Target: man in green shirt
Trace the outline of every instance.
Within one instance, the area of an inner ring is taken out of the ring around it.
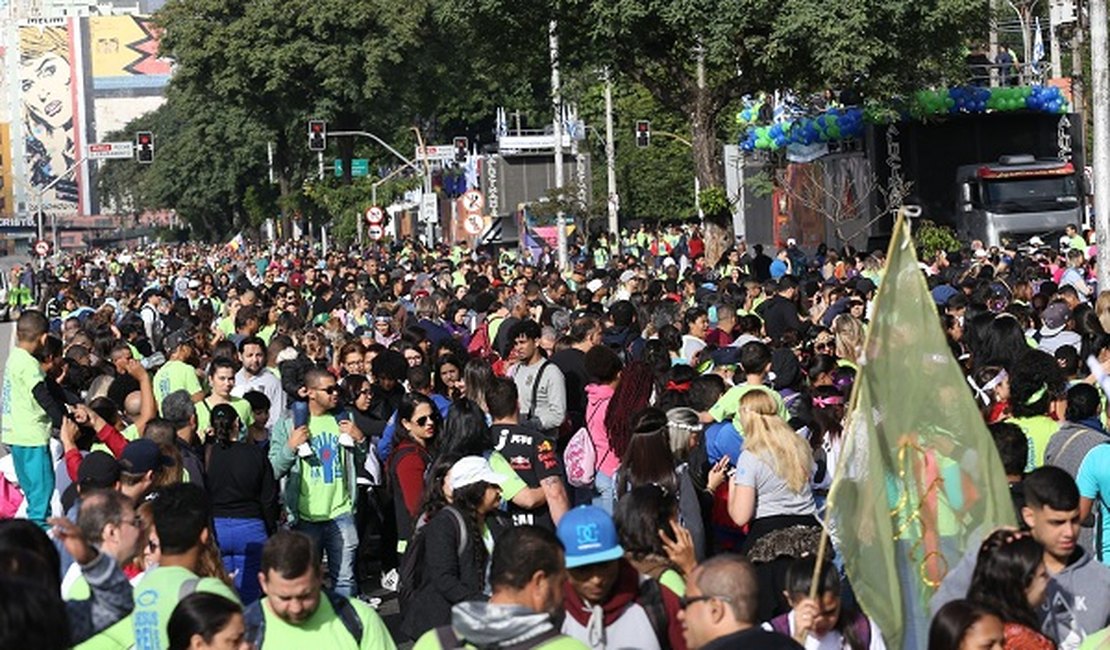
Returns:
[[[323,591],[323,579],[320,557],[312,538],[302,533],[284,530],[273,535],[263,548],[259,578],[265,597],[249,606],[245,614],[248,641],[258,650],[301,650],[305,648],[325,648],[337,650],[395,650],[395,645],[385,624],[375,611],[358,600]]]
[[[778,407],[778,415],[786,421],[790,417],[780,394],[765,385],[772,363],[772,356],[770,348],[762,342],[755,341],[744,344],[740,349],[740,367],[745,375],[745,382],[731,388],[705,413],[700,414],[701,421],[707,424],[731,419],[736,430],[743,436],[743,431],[740,421],[740,402],[744,395],[754,390],[761,390],[772,396]]]
[[[356,594],[355,561],[358,538],[353,512],[356,485],[354,467],[365,460],[367,441],[348,416],[341,421],[333,414],[338,404],[339,387],[331,374],[321,368],[313,368],[306,372],[303,392],[307,397],[309,416],[308,425],[294,428],[292,418],[281,419],[274,427],[269,455],[276,479],[288,477],[284,493],[286,506],[297,529],[309,535],[327,554],[329,575],[334,589],[337,593],[348,596]]]
[[[171,357],[154,376],[153,386],[155,398],[160,407],[166,396],[177,390],[187,390],[194,402],[198,402],[205,396],[197,374],[196,363],[196,353],[190,332],[182,330],[166,336],[165,350]]]
[[[235,591],[216,578],[201,578],[197,576],[202,548],[210,541],[211,508],[206,492],[197,485],[185,483],[165,487],[152,502],[152,512],[161,552],[159,567],[147,572],[135,588],[135,607],[133,615],[135,650],[162,650],[168,647],[167,624],[174,609],[180,600],[192,593],[199,591],[218,594],[239,603]]]
[[[45,383],[45,377],[39,358],[48,335],[48,321],[40,311],[25,311],[16,323],[16,344],[10,353],[5,367],[0,398],[0,438],[10,448],[18,481],[27,503],[27,518],[44,529],[54,486],[54,471],[48,445],[53,424],[60,425],[61,411],[57,411],[58,421],[53,422],[45,407],[59,408],[50,396]]]
[[[519,526],[507,530],[498,541],[493,552],[489,578],[493,592],[488,601],[461,602],[452,608],[452,625],[430,630],[417,641],[414,650],[437,650],[444,648],[508,647],[523,649],[566,650],[583,650],[587,647],[579,641],[560,633],[564,602],[563,589],[568,576],[562,544],[553,532],[534,526]]]

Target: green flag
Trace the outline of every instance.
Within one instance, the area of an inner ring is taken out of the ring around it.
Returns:
[[[918,261],[907,224],[899,217],[894,229],[885,274],[881,283],[854,390],[843,452],[828,502],[830,529],[861,607],[880,627],[888,647],[906,650],[925,650],[929,621],[928,601],[950,568],[958,562],[968,548],[996,526],[1014,524],[1013,508],[999,456],[958,364],[951,355]]]

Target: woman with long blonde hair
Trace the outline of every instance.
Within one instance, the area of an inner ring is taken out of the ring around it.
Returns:
[[[837,365],[845,365],[858,370],[857,364],[863,349],[865,335],[863,323],[858,319],[849,314],[840,314],[833,319],[831,326],[832,331],[835,337],[835,351],[839,360]]]
[[[743,448],[737,461],[735,477],[729,486],[728,514],[739,527],[751,524],[741,550],[756,566],[761,585],[766,585],[775,598],[760,599],[759,620],[766,620],[787,610],[789,605],[779,594],[784,576],[792,560],[816,551],[820,535],[811,483],[814,472],[814,460],[810,444],[779,416],[777,404],[772,395],[762,390],[752,390],[741,398],[739,407],[741,424],[744,432]]]

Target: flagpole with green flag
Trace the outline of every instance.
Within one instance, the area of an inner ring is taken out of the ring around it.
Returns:
[[[857,601],[882,631],[887,646],[904,650],[925,650],[929,620],[928,602],[950,567],[956,564],[968,548],[997,526],[1014,524],[1013,508],[1000,458],[961,370],[948,347],[937,312],[919,265],[906,219],[898,215],[850,404],[843,449],[827,504],[826,530],[842,558]]]

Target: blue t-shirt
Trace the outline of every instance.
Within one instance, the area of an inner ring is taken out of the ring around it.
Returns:
[[[731,419],[711,424],[706,427],[705,432],[706,448],[710,465],[714,464],[727,455],[732,466],[736,466],[743,447],[743,440]]]
[[[771,264],[769,270],[772,279],[777,280],[787,274],[788,268],[786,262],[783,261],[776,258]]]
[[[1100,517],[1102,528],[1102,542],[1101,557],[1110,557],[1110,509],[1107,505],[1110,500],[1110,445],[1100,444],[1091,449],[1086,455],[1081,464],[1076,478],[1076,482],[1081,496],[1095,501],[1100,510]]]

